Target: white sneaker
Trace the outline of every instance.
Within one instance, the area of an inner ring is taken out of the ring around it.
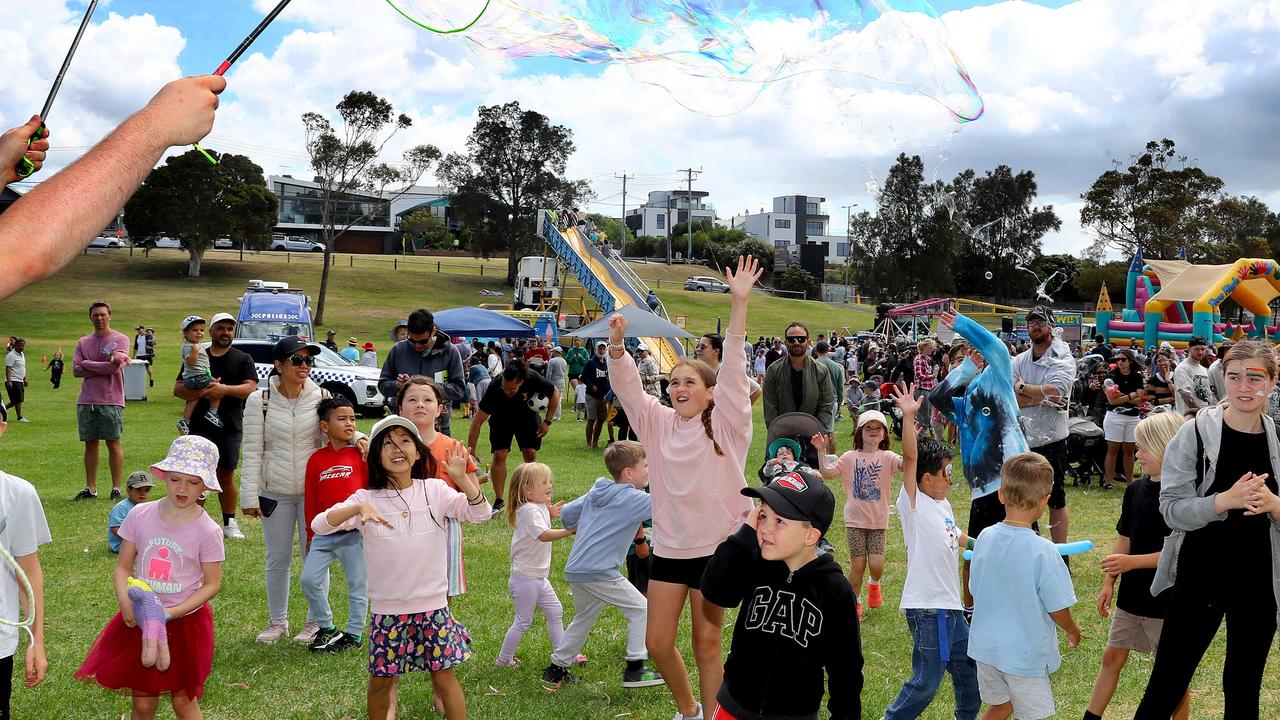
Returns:
[[[286,636],[289,631],[287,622],[269,622],[267,626],[256,638],[256,642],[264,644],[275,644]]]
[[[309,644],[313,641],[320,628],[319,624],[313,620],[307,620],[299,633],[294,636],[293,640],[298,643]]]
[[[222,528],[224,537],[225,539],[244,540],[245,536],[239,527],[236,518],[231,518]]]
[[[25,417],[19,417],[17,421],[23,423],[28,423],[30,422],[29,418]]]
[[[687,716],[678,711],[672,720],[703,720],[704,717],[702,704],[698,702],[697,707],[696,714],[692,716]]]

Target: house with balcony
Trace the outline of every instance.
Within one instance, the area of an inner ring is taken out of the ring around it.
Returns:
[[[414,186],[403,194],[344,193],[340,195],[335,205],[334,228],[340,229],[353,222],[353,226],[336,239],[334,252],[381,254],[397,254],[401,248],[400,219],[416,210],[426,210],[440,219],[452,232],[460,229],[450,210],[450,201],[443,188],[430,186]],[[301,236],[319,240],[323,230],[322,220],[323,206],[321,178],[305,180],[288,175],[268,176],[268,186],[279,200],[278,219],[273,232],[293,236]]]
[[[739,229],[782,250],[787,250],[798,256],[799,246],[809,244],[824,244],[827,264],[836,265],[845,263],[849,255],[849,242],[846,234],[831,234],[831,220],[822,204],[826,202],[824,197],[809,195],[785,195],[772,198],[772,210],[761,209],[757,214],[746,211],[730,218],[729,227]]]
[[[645,203],[638,207],[629,210],[626,217],[627,226],[636,236],[667,237],[670,233],[672,225],[685,222],[692,216],[694,222],[706,221],[715,222],[715,206],[705,201],[710,192],[706,191],[671,190],[650,192]]]

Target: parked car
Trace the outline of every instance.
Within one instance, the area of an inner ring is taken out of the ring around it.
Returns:
[[[726,283],[716,278],[704,276],[694,276],[688,278],[683,286],[685,290],[695,291],[729,293],[730,289]]]
[[[306,252],[323,252],[323,245],[307,238],[299,236],[289,236],[281,240],[279,237],[274,237],[271,245],[271,249],[277,251]]]
[[[99,235],[89,243],[88,247],[97,248],[117,248],[124,247],[123,243],[118,237],[107,235]]]
[[[332,394],[345,396],[363,417],[374,418],[384,415],[384,399],[377,387],[380,370],[352,363],[329,349],[323,346],[310,376],[313,380]],[[271,356],[274,341],[261,339],[237,338],[232,341],[233,346],[249,354],[254,360],[260,389],[268,387],[267,379],[273,367]]]
[[[215,239],[213,247],[216,249],[233,249],[235,246],[233,241],[227,237],[222,237]]]
[[[152,243],[152,247],[160,249],[181,249],[182,247],[181,242],[177,239],[164,236],[155,239]]]

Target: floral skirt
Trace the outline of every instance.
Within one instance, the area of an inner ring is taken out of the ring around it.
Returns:
[[[471,638],[466,626],[453,619],[448,606],[439,609],[420,613],[393,615],[373,614],[370,625],[369,640],[369,673],[376,677],[392,677],[415,671],[435,672],[455,667],[471,657]]]

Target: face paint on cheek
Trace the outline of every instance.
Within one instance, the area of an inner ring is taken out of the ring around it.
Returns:
[[[1260,381],[1264,382],[1269,379],[1268,374],[1262,370],[1254,368],[1245,368],[1246,378],[1250,381]],[[1262,397],[1266,395],[1262,390],[1259,390],[1254,393],[1255,396]]]

